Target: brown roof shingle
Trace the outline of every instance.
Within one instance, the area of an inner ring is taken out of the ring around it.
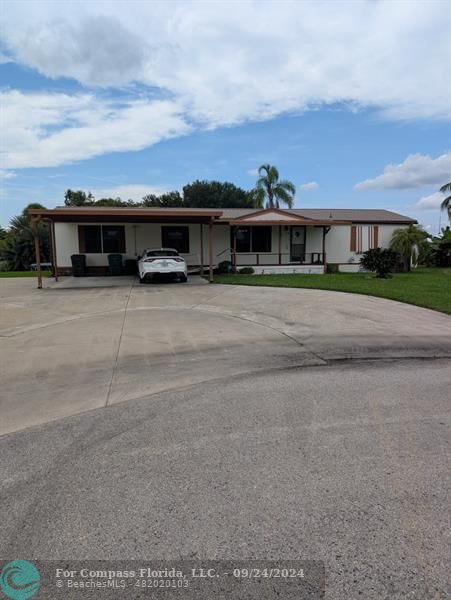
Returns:
[[[357,209],[317,208],[311,209],[307,208],[303,209],[296,208],[294,209],[283,209],[284,211],[292,213],[298,216],[303,216],[307,218],[318,220],[325,220],[330,218],[331,220],[350,221],[357,223],[376,223],[399,224],[413,224],[418,222],[416,220],[401,214],[382,209]],[[224,208],[221,220],[235,219],[256,212],[262,209],[232,209]]]

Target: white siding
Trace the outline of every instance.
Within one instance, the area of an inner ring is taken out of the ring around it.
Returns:
[[[162,244],[161,233],[161,225],[156,223],[147,223],[143,224],[124,224],[125,234],[126,252],[123,256],[128,259],[133,259],[145,249],[152,247],[160,248]],[[55,226],[55,232],[58,267],[71,267],[71,254],[79,254],[78,233],[78,223],[61,223],[57,222]],[[189,224],[190,252],[184,255],[189,265],[200,265],[200,224]],[[90,253],[86,254],[87,266],[108,266],[107,254],[96,254]],[[204,226],[204,262],[208,261],[208,227]],[[180,223],[171,223],[171,225],[184,225]],[[94,225],[96,223],[88,223]]]
[[[334,225],[326,236],[326,254],[328,263],[342,263],[344,269],[355,270],[354,265],[358,265],[361,254],[350,251],[351,228],[347,225]],[[157,223],[133,224],[125,223],[126,251],[124,258],[133,259],[147,247],[162,247],[161,224]],[[58,267],[71,267],[70,255],[79,253],[77,223],[58,223],[55,226]],[[230,225],[217,225],[213,225],[213,264],[230,259]],[[188,265],[200,265],[201,244],[199,224],[189,224],[190,236],[190,253],[185,255]],[[306,227],[306,253],[322,252],[322,241],[323,229],[319,227]],[[261,253],[260,261],[269,264],[277,264],[279,248],[279,226],[272,226],[272,246],[271,253]],[[402,226],[392,225],[379,225],[378,246],[388,247],[393,231]],[[281,249],[283,262],[289,261],[290,245],[290,228],[281,225]],[[87,254],[87,266],[107,266],[107,254]],[[208,264],[208,225],[203,225],[204,266]],[[248,265],[255,264],[255,254],[250,253],[248,256],[241,254],[237,265]],[[369,225],[363,224],[363,250],[367,249],[368,236],[367,232]],[[183,225],[183,223],[173,223],[173,225]]]
[[[359,270],[358,266],[362,253],[350,251],[351,227],[347,225],[332,226],[326,237],[326,255],[328,263],[336,263],[341,264],[340,270],[348,272]],[[380,247],[389,247],[393,231],[399,228],[406,227],[408,225],[387,225],[379,224],[378,237],[378,241],[377,245]],[[374,226],[371,224],[359,224],[362,228],[362,252],[368,250],[368,228]],[[351,266],[356,264],[356,267]]]

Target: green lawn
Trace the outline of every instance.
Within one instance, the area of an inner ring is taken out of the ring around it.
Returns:
[[[243,275],[239,274],[215,275],[214,283],[251,285],[260,286],[311,288],[363,294],[391,299],[433,309],[451,314],[451,268],[421,268],[409,273],[397,273],[390,279],[378,279],[372,274],[364,273],[346,274],[348,273],[316,275],[296,275],[292,274],[284,275]]]
[[[0,278],[8,278],[29,277],[37,277],[37,273],[34,271],[0,271]],[[42,275],[43,277],[47,277],[51,275],[51,273],[47,271],[42,271]]]

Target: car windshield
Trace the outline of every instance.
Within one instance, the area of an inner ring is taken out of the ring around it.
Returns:
[[[163,249],[159,250],[150,250],[146,252],[146,256],[149,257],[161,257],[178,256],[178,252],[175,250],[166,250]]]

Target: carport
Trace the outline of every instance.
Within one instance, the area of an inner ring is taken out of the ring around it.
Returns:
[[[29,214],[31,218],[31,225],[34,237],[38,288],[42,289],[42,273],[40,255],[40,244],[37,232],[37,225],[41,220],[49,224],[52,258],[52,269],[54,278],[58,282],[59,269],[55,227],[55,223],[90,224],[110,226],[112,224],[184,224],[199,225],[199,231],[200,249],[199,253],[201,274],[208,267],[209,281],[213,282],[213,226],[224,212],[219,209],[171,208],[134,207],[60,207],[53,209],[29,209]],[[204,240],[204,225],[208,228],[207,240]],[[207,248],[205,253],[205,244]]]

